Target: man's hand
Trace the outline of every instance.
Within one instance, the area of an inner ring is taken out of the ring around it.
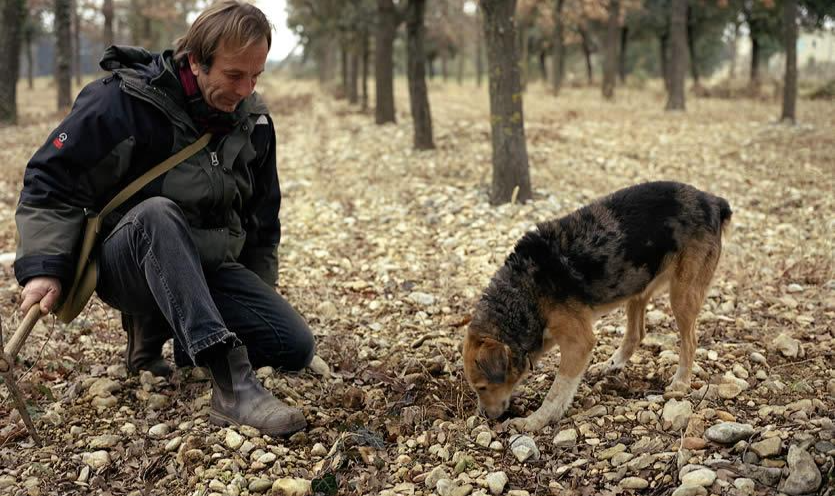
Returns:
[[[20,307],[24,313],[28,312],[31,306],[39,303],[42,315],[50,312],[60,298],[62,288],[59,279],[52,277],[36,277],[29,280],[26,284],[21,294],[22,300]]]

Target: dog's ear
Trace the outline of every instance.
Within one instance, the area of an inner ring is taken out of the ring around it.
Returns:
[[[511,351],[509,346],[489,337],[485,337],[480,339],[475,359],[475,363],[485,376],[490,383],[502,383],[506,381],[510,365],[510,355]]]

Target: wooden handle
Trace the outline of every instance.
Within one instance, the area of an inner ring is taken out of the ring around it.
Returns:
[[[16,357],[35,325],[42,315],[40,309],[39,303],[35,303],[30,308],[20,325],[4,349],[4,354],[12,360]]]

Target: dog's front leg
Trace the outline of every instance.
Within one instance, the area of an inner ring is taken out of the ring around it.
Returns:
[[[561,356],[561,362],[557,376],[541,406],[532,414],[525,418],[517,418],[509,421],[509,425],[519,430],[534,432],[539,430],[550,423],[560,420],[571,403],[590,359],[596,340],[593,333],[591,319],[575,318],[561,320],[558,332],[551,331],[560,348]]]
[[[550,423],[560,420],[571,403],[582,378],[582,371],[573,377],[564,376],[561,369],[560,373],[555,380],[541,406],[533,413],[529,416],[524,418],[516,418],[509,421],[509,426],[513,427],[520,431],[537,432]]]

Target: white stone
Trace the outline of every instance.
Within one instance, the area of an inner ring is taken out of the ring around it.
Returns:
[[[429,294],[415,291],[408,295],[408,299],[414,303],[423,306],[430,306],[434,305],[435,301],[435,297]]]
[[[283,478],[275,481],[272,485],[271,492],[284,496],[305,496],[310,492],[311,486],[311,482],[305,479],[293,478]]]
[[[97,470],[110,464],[111,460],[110,456],[108,452],[104,450],[100,450],[94,452],[82,454],[82,462],[91,467],[92,469]]]
[[[530,459],[534,462],[540,458],[540,451],[536,445],[535,441],[530,437],[524,435],[516,434],[510,438],[510,446],[512,452],[519,462],[524,462]]]
[[[170,428],[166,423],[161,423],[155,425],[148,430],[148,435],[153,438],[162,438],[166,436],[170,432]]]
[[[561,431],[554,437],[553,442],[555,446],[562,447],[570,447],[575,445],[578,437],[576,429],[567,429]]]
[[[508,477],[504,471],[490,473],[486,476],[485,480],[488,486],[490,493],[494,495],[498,495],[502,493],[508,481]]]
[[[706,468],[702,468],[688,473],[681,477],[681,482],[685,485],[697,485],[706,487],[712,485],[718,475],[713,470]]]
[[[228,448],[235,450],[239,449],[243,445],[245,438],[235,431],[229,428],[226,433],[225,439],[225,443]]]
[[[649,487],[649,482],[645,479],[638,477],[626,477],[620,481],[619,484],[620,487],[626,489],[643,489]]]
[[[665,425],[670,425],[672,430],[678,431],[686,427],[693,412],[692,405],[688,400],[679,401],[675,399],[670,399],[664,406],[662,415]]]

